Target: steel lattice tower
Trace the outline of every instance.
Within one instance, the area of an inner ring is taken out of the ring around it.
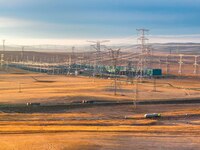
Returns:
[[[115,50],[111,49],[108,50],[110,50],[110,54],[111,56],[114,69],[114,95],[117,95],[117,66],[118,60],[120,53],[120,49]]]
[[[95,43],[95,45],[91,45],[96,51],[96,57],[94,67],[94,71],[93,76],[95,76],[97,74],[101,74],[101,70],[99,70],[98,66],[101,65],[102,58],[101,51],[101,45],[102,47],[101,43],[105,43],[110,41],[108,40],[105,40],[101,41],[86,41],[88,42]]]
[[[139,36],[137,40],[139,42],[139,46],[138,47],[140,51],[140,52],[137,68],[137,74],[139,77],[143,77],[145,69],[147,69],[147,64],[148,66],[147,62],[149,58],[149,56],[151,53],[151,52],[147,43],[148,39],[147,37],[146,39],[146,34],[148,34],[149,30],[147,29],[137,29],[138,34]]]

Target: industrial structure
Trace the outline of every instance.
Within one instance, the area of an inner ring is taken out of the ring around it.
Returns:
[[[26,69],[38,72],[45,72],[51,74],[67,74],[71,73],[72,75],[77,69],[81,73],[88,73],[92,76],[94,75],[94,71],[97,67],[97,69],[101,70],[103,76],[110,74],[110,75],[114,74],[115,70],[112,63],[112,59],[109,55],[109,52],[103,52],[103,58],[101,61],[101,65],[96,66],[95,63],[96,59],[95,58],[95,52],[85,53],[85,57],[79,58],[83,55],[77,52],[72,55],[67,54],[64,56],[58,56],[59,62],[53,62],[56,61],[56,57],[40,56],[32,54],[26,59],[22,62],[20,58],[20,54],[15,55],[9,54],[5,55],[1,52],[1,66],[6,65],[19,68]],[[183,54],[158,54],[154,53],[151,57],[152,57],[151,64],[152,68],[146,68],[145,74],[143,75],[150,76],[152,75],[150,69],[162,69],[162,71],[166,76],[173,75],[188,75],[199,76],[199,66],[198,68],[199,60],[199,55]],[[128,54],[122,50],[118,58],[118,64],[116,67],[116,74],[120,76],[126,76],[131,78],[137,75],[139,69],[137,67],[139,56],[137,53],[132,53]],[[97,72],[94,76],[100,76]],[[24,54],[28,55],[28,52]]]
[[[108,40],[96,41],[87,41],[95,44],[90,46],[94,49],[85,52],[79,51],[77,49],[75,53],[75,47],[71,47],[71,52],[61,53],[35,53],[26,51],[24,50],[29,48],[25,46],[21,46],[21,52],[9,52],[9,46],[5,52],[5,40],[3,40],[2,51],[0,57],[1,67],[6,66],[14,67],[37,72],[52,74],[74,75],[78,75],[78,74],[87,76],[96,77],[127,78],[127,82],[132,82],[134,78],[149,78],[161,76],[164,74],[165,76],[178,75],[180,76],[187,75],[199,76],[199,54],[179,53],[172,53],[172,50],[170,48],[170,53],[162,52],[164,53],[156,52],[152,52],[154,45],[149,45],[147,36],[149,31],[150,30],[141,28],[143,29],[137,29],[138,35],[137,39],[138,43],[137,48],[140,51],[126,51],[126,49],[122,47],[119,47],[120,53],[114,56],[114,52],[112,48],[107,47],[101,43],[109,42]],[[162,45],[157,44],[158,49],[162,49]],[[177,47],[177,45],[172,44],[171,47]]]

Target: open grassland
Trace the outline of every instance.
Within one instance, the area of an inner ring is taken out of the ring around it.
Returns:
[[[66,108],[62,110],[56,109],[51,112],[46,110],[42,110],[38,112],[30,112],[26,111],[19,113],[12,111],[5,112],[2,108],[10,104],[13,108],[24,105],[28,102],[38,102],[44,105],[75,103],[85,100],[98,101],[133,101],[134,96],[135,84],[127,83],[125,78],[119,81],[121,89],[117,89],[117,96],[114,96],[113,81],[108,79],[97,79],[82,77],[53,76],[42,74],[35,74],[30,73],[26,74],[0,74],[0,128],[0,150],[36,150],[40,149],[49,150],[77,150],[81,149],[86,150],[107,149],[111,150],[120,149],[148,149],[152,150],[159,149],[172,149],[177,150],[200,149],[200,104],[173,104],[139,105],[135,108],[132,104],[122,105],[92,105],[89,107]],[[139,90],[138,101],[143,100],[158,100],[182,98],[196,98],[200,97],[200,81],[193,79],[160,79],[155,82],[157,83],[156,92],[154,90],[154,85],[152,80],[144,80],[138,83]],[[148,119],[144,118],[144,113],[161,113],[162,117],[155,119]]]
[[[133,83],[127,82],[127,79],[121,79],[117,83],[117,94],[118,95],[114,96],[114,90],[113,83],[114,83],[112,79],[97,79],[86,77],[76,77],[60,76],[56,76],[41,74],[34,74],[30,73],[26,74],[18,74],[0,74],[0,103],[25,103],[29,102],[52,103],[67,103],[80,101],[84,100],[103,101],[120,101],[127,100],[132,101],[135,96],[135,85],[133,81]],[[161,100],[165,99],[186,98],[195,98],[200,97],[200,84],[199,80],[189,79],[158,79],[156,82],[156,92],[154,86],[154,80],[146,79],[141,82],[138,82],[138,100]]]
[[[0,150],[17,150],[26,149],[35,150],[39,149],[50,150],[77,150],[81,149],[86,150],[99,150],[104,149],[108,150],[125,149],[148,149],[152,150],[159,149],[166,150],[170,149],[175,150],[186,150],[191,149],[198,150],[200,147],[200,108],[200,104],[188,104],[182,105],[150,105],[138,106],[137,109],[130,105],[118,106],[96,107],[76,109],[67,110],[66,112],[58,113],[0,113]],[[162,117],[158,119],[147,119],[143,118],[144,112],[150,113],[154,112],[158,112],[162,114]]]
[[[131,126],[61,126],[63,125],[57,126],[53,126],[55,125],[49,126],[30,126],[28,125],[24,126],[22,125],[14,127],[11,125],[7,125],[9,126],[0,126],[1,130],[2,130],[1,134],[4,133],[48,133],[67,132],[133,132],[146,133],[144,132],[153,133],[166,133],[166,132],[170,134],[182,134],[184,135],[186,133],[194,135],[199,135],[200,131],[200,128],[197,126],[178,126],[180,127],[174,126],[158,126],[150,127],[146,126],[142,127],[141,126],[137,127]]]
[[[197,150],[200,148],[199,141],[200,143],[199,136],[185,134],[184,136],[176,134],[177,135],[163,134],[149,134],[143,133],[113,132],[69,132],[65,133],[47,133],[39,134],[41,133],[35,134],[1,134],[0,137],[1,141],[0,142],[1,147],[0,148],[2,150],[20,150],[24,149],[29,150],[36,150],[40,149],[45,150],[117,150],[121,150],[144,149],[153,150],[157,149],[166,150]]]
[[[135,111],[132,106],[128,105],[122,106],[95,107],[70,110],[60,113],[35,113],[31,114],[17,113],[0,113],[0,133],[22,133],[55,132],[83,131],[100,132],[154,132],[187,133],[200,134],[200,126],[199,122],[200,116],[200,112],[199,105],[191,105],[160,105],[156,106],[152,105],[148,106],[139,106]],[[144,119],[144,112],[150,113],[154,112],[158,112],[162,114],[162,117],[157,119]]]
[[[152,150],[159,149],[166,150],[170,149],[177,150],[186,150],[190,149],[197,150],[200,148],[200,126],[199,122],[200,118],[199,105],[189,104],[185,105],[158,105],[156,106],[152,105],[138,106],[135,110],[133,106],[125,105],[126,106],[101,107],[95,107],[69,110],[61,113],[35,113],[31,114],[27,113],[0,113],[0,150],[19,150],[23,149],[30,150],[36,150],[40,149],[49,150],[94,150],[92,149],[99,150],[104,149],[108,150],[141,149],[147,149]],[[144,112],[152,113],[153,112],[158,112],[162,114],[162,117],[158,119],[144,119],[143,116]],[[124,119],[126,115],[128,118]]]

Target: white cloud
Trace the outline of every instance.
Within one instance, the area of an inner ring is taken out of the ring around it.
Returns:
[[[21,27],[28,28],[32,30],[32,27],[39,27],[43,29],[47,29],[47,31],[51,32],[51,29],[56,28],[68,28],[66,27],[72,28],[73,26],[69,24],[65,26],[61,24],[57,24],[42,22],[27,20],[15,18],[5,17],[0,17],[0,39],[6,39],[8,43],[13,43],[19,45],[40,45],[44,44],[63,45],[91,45],[85,41],[90,40],[104,40],[102,39],[91,39],[69,38],[56,39],[50,38],[26,38],[24,35],[23,37],[17,36],[10,36],[15,34],[10,34],[9,29],[12,28],[16,28]],[[162,43],[177,42],[181,43],[188,42],[200,43],[200,34],[187,34],[185,35],[150,35],[148,36],[149,40],[149,43]],[[117,38],[104,38],[104,39],[112,41],[110,42],[105,44],[110,46],[115,45],[130,45],[137,44],[137,37],[136,35],[134,36],[125,37]],[[2,29],[7,32],[1,32]]]
[[[58,45],[75,46],[88,46],[92,44],[87,42],[89,40],[110,40],[110,42],[104,44],[110,46],[128,45],[132,45],[137,44],[137,37],[135,36],[130,36],[132,37],[121,38],[103,39],[62,39],[36,39],[26,38],[8,37],[0,37],[2,39],[6,39],[6,42],[9,46],[9,44],[24,45],[43,45],[47,44],[52,45]],[[199,37],[196,34],[196,37],[176,37],[171,36],[165,37],[167,36],[159,37],[152,37],[154,36],[149,37],[149,43],[184,43],[189,42],[200,43]]]
[[[89,45],[90,43],[87,43],[87,41],[83,39],[41,39],[37,38],[39,39],[25,38],[27,39],[23,38],[8,37],[3,39],[7,39],[6,40],[7,45],[70,45],[68,46],[73,45],[87,45],[87,44]]]
[[[41,24],[39,22],[35,22],[27,20],[12,18],[4,17],[0,17],[0,27],[6,28],[15,27],[24,27],[37,25]]]
[[[65,26],[61,24],[51,23],[39,21],[35,21],[26,19],[22,19],[7,17],[0,17],[0,28],[8,28],[6,29],[12,28],[25,27],[29,28],[30,27],[46,27],[44,28],[51,27],[56,27],[58,28],[61,27]]]

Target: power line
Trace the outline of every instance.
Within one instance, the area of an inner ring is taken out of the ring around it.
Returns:
[[[146,38],[146,34],[148,34],[149,30],[147,29],[141,28],[143,29],[137,29],[137,30],[139,36],[137,40],[140,42],[138,49],[139,48],[141,54],[143,54],[139,56],[139,61],[137,67],[137,73],[140,73],[140,75],[138,76],[143,77],[144,70],[145,70],[147,66],[147,62],[146,62],[148,55],[149,57],[150,52],[148,46],[147,48],[147,44],[148,38]]]
[[[109,51],[110,49],[111,58],[112,56],[112,61],[114,68],[114,95],[117,95],[117,74],[115,73],[117,73],[116,69],[117,69],[118,58],[120,53],[120,49],[114,50],[110,48]]]
[[[95,50],[96,48],[96,61],[95,62],[93,75],[95,78],[96,74],[101,74],[101,70],[99,70],[98,65],[100,65],[100,63],[102,59],[101,50],[101,48],[102,44],[101,46],[102,43],[111,42],[108,40],[105,40],[101,41],[88,41],[86,42],[95,43],[95,45],[91,45]]]

